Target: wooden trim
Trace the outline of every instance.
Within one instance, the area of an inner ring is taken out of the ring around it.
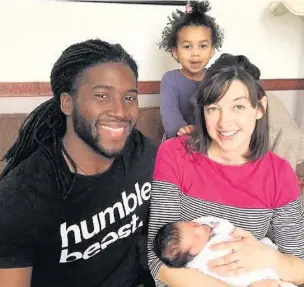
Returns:
[[[0,97],[27,97],[48,96],[52,96],[50,85],[48,82],[0,82]],[[269,91],[294,90],[304,90],[304,79],[299,78],[297,79],[266,79],[262,80],[263,85],[265,90]],[[160,81],[143,81],[139,83],[139,94],[159,94]]]
[[[263,85],[265,90],[267,91],[271,91],[290,90],[304,90],[304,78],[300,78],[296,79],[268,79],[262,80]]]

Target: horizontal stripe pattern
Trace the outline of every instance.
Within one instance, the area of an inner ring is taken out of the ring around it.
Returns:
[[[170,222],[180,221],[181,218],[180,213],[180,197],[181,193],[179,189],[176,185],[169,183],[165,183],[154,181],[152,185],[151,198],[149,225],[148,240],[148,262],[151,273],[155,280],[158,281],[156,277],[160,267],[163,263],[159,260],[153,251],[153,242],[158,230],[164,225]]]
[[[169,222],[182,221],[189,221],[201,216],[215,216],[228,220],[236,226],[251,232],[259,240],[266,236],[271,224],[272,227],[271,238],[278,247],[281,252],[294,255],[304,259],[304,225],[303,210],[300,198],[292,202],[285,206],[275,209],[254,208],[254,209],[234,207],[207,201],[189,196],[182,193],[178,186],[171,183],[159,181],[154,181],[152,187],[150,217],[148,239],[148,256],[149,266],[152,276],[156,279],[157,274],[162,263],[156,256],[153,251],[153,242],[158,229]]]
[[[271,209],[264,209],[260,208],[256,209],[252,209],[235,207],[206,201],[188,196],[180,192],[181,196],[181,220],[186,221],[192,220],[198,217],[203,216],[213,216],[221,218],[228,220],[233,224],[238,227],[242,228],[249,231],[259,240],[263,238],[267,233],[273,212]]]
[[[291,254],[304,259],[304,226],[303,207],[301,197],[299,199],[283,207],[275,209],[272,219],[273,233],[273,241],[277,244],[280,251],[287,254]]]

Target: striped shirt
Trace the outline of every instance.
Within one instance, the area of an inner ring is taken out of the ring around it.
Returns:
[[[237,166],[231,166],[223,165],[212,160],[205,155],[186,152],[186,138],[175,138],[167,141],[160,146],[157,157],[152,187],[148,241],[148,257],[150,270],[155,279],[160,267],[163,263],[157,258],[152,249],[154,238],[159,228],[168,222],[183,221],[189,221],[201,216],[214,216],[229,220],[233,224],[250,232],[259,240],[266,236],[267,231],[272,227],[272,239],[281,252],[304,258],[304,231],[303,210],[301,202],[301,195],[296,175],[287,161],[270,152],[265,156],[257,161]]]

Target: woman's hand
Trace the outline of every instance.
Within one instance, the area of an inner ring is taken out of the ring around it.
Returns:
[[[180,136],[189,135],[193,133],[195,129],[195,126],[191,125],[186,125],[188,126],[185,126],[179,129],[177,133],[177,136]]]
[[[272,268],[276,259],[277,251],[271,247],[261,243],[254,237],[251,233],[237,227],[234,232],[231,234],[234,239],[235,240],[222,243],[212,245],[210,248],[213,250],[231,250],[232,253],[217,259],[209,261],[209,266],[211,270],[223,276],[234,276],[248,272],[257,269],[268,268]]]
[[[276,280],[266,279],[264,280],[262,280],[254,283],[249,286],[251,287],[280,287],[280,285]]]

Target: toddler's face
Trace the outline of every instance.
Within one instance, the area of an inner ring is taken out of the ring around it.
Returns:
[[[200,223],[194,222],[180,222],[179,224],[178,222],[178,227],[181,233],[181,247],[184,252],[188,252],[193,256],[197,255],[206,245],[212,235],[212,229],[210,226],[206,225],[201,225]]]
[[[193,79],[196,75],[201,75],[204,69],[209,62],[210,58],[214,55],[214,49],[212,45],[212,32],[209,28],[201,26],[194,26],[186,26],[181,29],[178,34],[177,47],[172,50],[174,58],[182,65],[182,70],[186,75],[188,77]]]

